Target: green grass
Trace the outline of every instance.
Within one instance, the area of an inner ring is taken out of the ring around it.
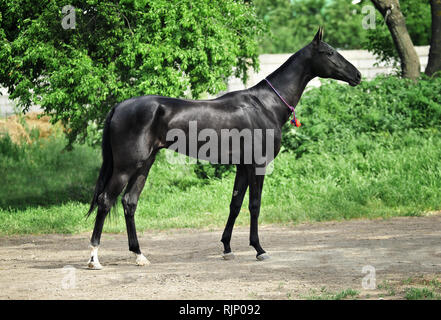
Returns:
[[[391,281],[384,281],[377,286],[377,291],[370,294],[360,294],[360,292],[350,288],[343,290],[334,292],[323,286],[320,290],[315,289],[311,289],[307,295],[299,295],[299,299],[314,300],[332,300],[355,299],[368,299],[372,298],[377,299],[384,299],[384,298],[396,300],[441,300],[441,282],[437,279],[439,278],[428,275],[419,275],[421,276],[411,277],[405,280],[399,281],[395,280]],[[287,296],[288,299],[293,299],[293,294],[288,291]]]
[[[437,294],[433,289],[427,288],[409,288],[408,290],[407,288],[405,295],[405,299],[410,300],[439,300],[441,299],[441,295]]]
[[[390,136],[381,143],[372,141],[373,152],[364,157],[357,153],[343,154],[305,155],[297,160],[291,153],[283,153],[275,160],[274,171],[265,179],[260,222],[265,223],[291,223],[358,218],[370,218],[418,215],[425,211],[440,209],[441,201],[441,134],[427,134],[410,131],[401,137]],[[59,138],[22,151],[26,155],[6,162],[3,155],[1,161],[3,182],[0,186],[1,201],[0,216],[0,234],[28,233],[81,232],[92,228],[93,219],[85,220],[84,215],[88,208],[100,162],[99,152],[87,146],[76,147],[73,152],[62,152],[63,140]],[[223,226],[228,216],[228,210],[234,179],[233,173],[222,179],[202,180],[197,178],[190,165],[172,165],[167,162],[162,152],[152,169],[138,205],[136,217],[138,230],[149,229],[216,227]],[[106,231],[118,232],[126,230],[120,205],[117,214],[105,227]],[[238,225],[248,224],[249,219],[247,208],[248,200],[246,197]]]
[[[365,218],[387,218],[395,216],[417,216],[427,211],[441,210],[441,110],[435,86],[431,97],[430,85],[424,82],[414,88],[398,80],[375,80],[357,89],[347,86],[328,84],[308,92],[298,109],[304,125],[299,129],[285,130],[284,151],[274,160],[274,171],[265,178],[260,219],[260,223],[292,224],[301,222]],[[101,161],[100,151],[85,145],[76,145],[73,151],[63,151],[66,141],[62,136],[55,136],[48,140],[38,140],[33,144],[19,146],[12,144],[8,137],[2,136],[0,142],[0,234],[43,233],[73,233],[92,230],[93,218],[85,220],[84,215],[88,209]],[[234,172],[226,174],[223,179],[199,179],[192,165],[169,164],[165,158],[166,151],[162,151],[153,166],[138,205],[136,220],[138,230],[151,229],[221,227],[226,223],[234,179]],[[104,225],[107,232],[121,232],[126,230],[120,203],[115,216]],[[247,196],[236,224],[248,226],[249,220]],[[414,105],[405,107],[394,101],[398,98],[403,102]],[[378,86],[378,81],[383,81],[377,92],[372,90]],[[383,104],[376,103],[375,94]]]
[[[402,283],[408,285],[408,287],[404,288],[404,298],[408,300],[441,300],[441,282],[437,278],[433,278],[422,276],[410,278]]]
[[[386,296],[395,296],[396,294],[396,290],[393,285],[390,282],[386,281],[382,281],[384,282],[380,284],[377,286],[377,290],[378,289],[386,291]]]
[[[377,286],[377,288],[381,293],[377,296],[381,298],[387,297],[388,299],[425,300],[441,300],[441,283],[436,275],[419,275],[407,278],[400,281],[396,280],[386,280]]]
[[[11,208],[24,209],[28,207],[41,205],[45,206],[58,205],[62,203],[74,201],[87,202],[96,179],[95,175],[100,166],[99,160],[100,152],[87,146],[78,146],[71,152],[64,150],[66,142],[59,134],[48,139],[41,139],[29,145],[14,145],[8,137],[0,134],[0,174],[2,181],[0,188],[0,208]]]
[[[303,298],[307,300],[334,300],[353,299],[357,298],[359,296],[359,292],[355,290],[351,289],[347,289],[337,292],[329,292],[327,288],[323,287],[324,288],[321,288],[320,292],[316,292],[315,290],[311,290],[311,294],[304,297]]]

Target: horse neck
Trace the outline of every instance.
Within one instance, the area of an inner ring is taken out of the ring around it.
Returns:
[[[286,101],[291,106],[295,107],[299,101],[303,93],[308,82],[315,77],[310,70],[311,51],[310,46],[306,46],[290,57],[286,62],[267,77],[272,85]],[[280,127],[284,125],[291,115],[291,111],[279,97],[275,94],[273,90],[266,81],[262,81],[258,85],[260,89],[261,95],[264,101],[268,101],[269,97],[273,97],[269,104],[274,111],[279,123]]]

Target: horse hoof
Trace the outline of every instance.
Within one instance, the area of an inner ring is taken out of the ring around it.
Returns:
[[[103,269],[102,265],[98,262],[90,261],[88,263],[88,269],[91,270],[99,270]]]
[[[150,261],[142,254],[137,254],[136,260],[136,264],[139,266],[143,266],[151,264],[150,263]]]
[[[233,252],[228,252],[230,253],[223,253],[222,256],[224,260],[232,260],[236,257],[235,256]]]
[[[263,253],[261,254],[256,256],[256,258],[258,261],[262,261],[270,259],[270,257],[267,253]]]

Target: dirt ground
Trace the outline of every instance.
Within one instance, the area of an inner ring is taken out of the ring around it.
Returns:
[[[324,292],[337,292],[347,289],[357,290],[359,299],[398,299],[403,297],[385,294],[383,283],[399,283],[412,277],[441,278],[441,215],[397,218],[385,220],[359,220],[305,224],[290,227],[264,226],[260,228],[261,244],[271,256],[270,261],[256,261],[254,250],[248,246],[248,227],[234,228],[232,245],[236,260],[224,261],[221,257],[222,245],[219,241],[223,230],[175,230],[146,232],[139,235],[141,247],[151,262],[150,266],[140,267],[135,265],[133,255],[128,252],[126,234],[103,234],[99,255],[105,269],[99,271],[87,270],[86,265],[89,255],[88,241],[91,234],[22,236],[0,237],[0,299],[308,299],[319,296]],[[369,273],[362,272],[364,266],[371,266],[375,268],[376,289],[363,288],[362,281]]]

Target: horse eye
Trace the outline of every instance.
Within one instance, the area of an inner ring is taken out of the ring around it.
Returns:
[[[329,56],[331,56],[335,53],[332,51],[331,51],[327,52],[328,57]]]

